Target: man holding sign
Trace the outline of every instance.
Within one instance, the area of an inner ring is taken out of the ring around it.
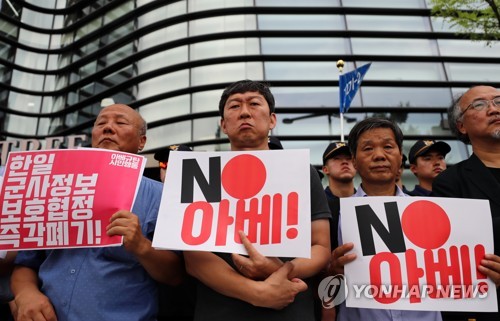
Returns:
[[[355,125],[349,133],[349,145],[353,159],[353,164],[362,181],[353,197],[376,196],[406,196],[396,184],[396,177],[402,161],[402,147],[403,135],[400,128],[391,121],[380,118],[368,118]],[[438,321],[442,319],[439,312],[368,309],[360,308],[347,308],[344,301],[340,306],[337,320],[343,321],[366,320],[375,320],[379,321],[392,320],[418,321],[422,320],[431,321]],[[330,271],[332,275],[344,273],[344,265],[356,259],[356,255],[352,253],[348,254],[354,247],[354,243],[346,243],[336,248],[333,253]],[[343,243],[339,232],[339,244]]]
[[[157,286],[155,281],[173,284],[179,283],[182,273],[182,268],[179,257],[172,252],[155,250],[151,245],[161,198],[162,185],[158,182],[143,177],[136,198],[133,211],[119,210],[111,215],[110,222],[106,229],[108,235],[123,235],[123,243],[121,247],[64,249],[56,250],[20,251],[17,256],[11,284],[17,308],[13,311],[17,321],[30,320],[104,320],[156,320],[157,306]],[[92,132],[92,147],[101,148],[137,154],[146,144],[146,122],[135,110],[125,105],[117,104],[102,109],[95,122]]]
[[[240,232],[241,239],[248,253],[248,257],[234,254],[203,252],[185,252],[186,267],[189,273],[199,280],[195,320],[314,320],[313,298],[312,291],[302,279],[309,279],[326,266],[330,255],[328,219],[330,215],[323,189],[315,170],[311,167],[310,173],[311,191],[311,259],[298,258],[294,259],[263,256],[254,248],[244,234]],[[244,80],[232,84],[226,88],[222,95],[219,105],[222,129],[229,138],[232,151],[268,150],[268,133],[276,124],[276,116],[274,112],[274,98],[267,85],[259,82]],[[298,215],[309,215],[307,212]]]

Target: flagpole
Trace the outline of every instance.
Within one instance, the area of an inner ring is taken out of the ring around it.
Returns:
[[[344,116],[343,112],[340,112],[339,115],[340,115],[339,120],[340,118],[340,128],[341,138],[341,142],[344,142]],[[339,81],[340,79],[340,75],[342,74],[345,63],[344,62],[341,58],[340,60],[338,60],[336,65],[338,69],[340,74],[339,77]],[[339,91],[343,90],[340,87],[340,80],[339,83]],[[341,105],[339,109],[341,110],[343,109],[342,106]]]

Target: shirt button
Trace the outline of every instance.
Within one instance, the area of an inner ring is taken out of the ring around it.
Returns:
[[[70,272],[72,274],[73,274],[77,271],[75,269],[71,269]]]
[[[67,304],[66,300],[65,302],[64,300],[62,303],[63,306],[66,306]]]

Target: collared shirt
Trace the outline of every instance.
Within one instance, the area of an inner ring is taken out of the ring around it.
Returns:
[[[155,320],[158,308],[157,299],[157,285],[140,263],[136,257],[121,247],[67,249],[59,250],[21,251],[17,256],[15,263],[39,270],[38,275],[41,282],[41,290],[51,301],[55,309],[58,321],[85,321],[89,320],[98,321],[114,321],[133,320],[150,321]],[[162,187],[160,183],[144,177],[141,182],[132,212],[136,214],[139,218],[143,234],[152,240],[161,198]]]
[[[349,321],[370,320],[383,321],[387,320],[398,321],[440,321],[442,320],[440,312],[432,311],[420,311],[398,310],[369,309],[367,308],[355,308],[347,307],[344,301],[339,307],[339,313],[338,311],[337,321]],[[356,193],[351,197],[363,197],[368,196],[364,191],[360,185]],[[395,196],[408,197],[397,185]],[[339,226],[339,244],[343,244],[342,240],[342,236],[340,232],[340,223]]]

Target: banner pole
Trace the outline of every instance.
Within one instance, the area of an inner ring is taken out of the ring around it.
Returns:
[[[342,111],[344,106],[340,106],[339,109],[340,113],[340,119],[339,117],[340,122],[340,126],[341,142],[344,142],[344,115]],[[345,63],[341,58],[340,60],[338,60],[336,65],[339,71],[339,97],[342,95],[341,90],[342,92],[342,88],[340,88],[340,77],[342,74]],[[342,104],[342,100],[340,100],[340,104]]]

